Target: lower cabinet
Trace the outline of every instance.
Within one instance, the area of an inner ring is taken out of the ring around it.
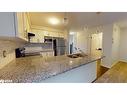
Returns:
[[[96,62],[93,62],[86,64],[82,66],[78,67],[66,72],[64,72],[55,76],[53,76],[50,78],[48,78],[44,80],[43,80],[39,82],[46,83],[89,83],[93,82],[96,78]]]

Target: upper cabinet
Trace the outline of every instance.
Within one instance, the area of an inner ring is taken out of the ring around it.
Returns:
[[[14,37],[16,33],[15,30],[16,32],[15,21],[15,13],[7,12],[2,13],[4,12],[0,12],[0,36],[9,37],[7,36],[11,37]]]
[[[19,12],[0,12],[0,39],[6,38],[7,39],[14,38],[15,41],[17,41],[17,37],[19,40],[19,38],[23,40],[24,41],[28,41],[28,32],[30,32],[31,34],[31,32],[35,34],[35,37],[33,37],[30,39],[34,42],[44,42],[44,36],[60,37],[66,38],[66,33],[64,32],[65,31],[60,29],[54,28],[49,27],[51,26],[47,27],[49,26],[45,27],[46,26],[31,25],[34,23],[29,23],[33,21],[30,21],[34,19],[35,18],[30,18],[30,14],[29,13]]]
[[[0,15],[0,37],[11,38],[9,37],[16,38],[14,37],[22,39],[27,41],[27,31],[28,33],[30,29],[29,28],[27,17],[25,13],[21,13],[7,12],[1,12]]]
[[[27,40],[28,38],[27,34],[29,30],[28,28],[29,28],[27,23],[28,23],[26,14],[24,13],[15,13],[15,19],[16,25],[15,23],[16,27],[16,37],[18,37],[22,39]]]

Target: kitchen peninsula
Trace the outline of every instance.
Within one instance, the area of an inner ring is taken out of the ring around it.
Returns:
[[[84,56],[86,57],[71,58],[66,55],[62,55],[64,56],[47,57],[37,56],[31,56],[27,57],[17,58],[1,69],[0,70],[0,80],[11,80],[11,82],[16,83],[36,83],[40,82],[45,83],[50,83],[59,82],[64,83],[62,82],[78,83],[93,82],[96,78],[96,63],[97,61],[102,59],[104,57],[100,56],[100,57],[90,55]]]

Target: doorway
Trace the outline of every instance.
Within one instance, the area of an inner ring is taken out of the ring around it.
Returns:
[[[94,55],[102,55],[102,41],[103,33],[101,31],[100,33],[92,34],[91,45],[91,54]]]

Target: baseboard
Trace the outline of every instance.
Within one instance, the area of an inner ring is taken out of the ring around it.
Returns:
[[[112,67],[119,62],[121,61],[117,60],[116,62],[112,63],[112,65],[111,66],[105,65],[101,63],[101,66],[108,68],[111,68]]]
[[[112,67],[116,64],[119,63],[119,60],[115,61],[117,62],[112,63],[111,67]]]

